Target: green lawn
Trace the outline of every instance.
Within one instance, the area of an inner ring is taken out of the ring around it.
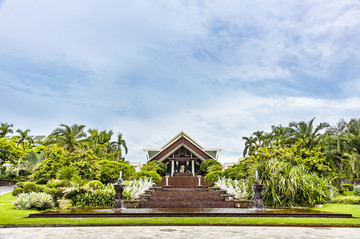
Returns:
[[[36,213],[39,211],[33,210],[16,210],[11,203],[13,199],[10,193],[0,196],[0,225],[57,225],[61,224],[65,225],[100,224],[110,224],[117,225],[131,224],[135,225],[144,224],[163,224],[176,225],[187,224],[226,225],[230,224],[235,225],[250,225],[248,224],[259,225],[360,225],[360,219],[348,219],[307,218],[273,218],[237,217],[164,217],[146,218],[142,217],[138,218],[25,218],[31,213]],[[332,204],[320,209],[316,209],[330,212],[347,213],[351,213],[355,216],[360,216],[360,205],[352,205]]]

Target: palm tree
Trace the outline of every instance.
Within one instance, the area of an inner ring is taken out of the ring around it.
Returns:
[[[69,126],[65,124],[60,124],[61,127],[55,129],[50,135],[52,140],[61,146],[65,147],[68,151],[73,151],[80,146],[81,143],[86,141],[85,136],[86,138],[86,134],[84,131],[85,125],[82,125],[74,124],[71,126]]]
[[[119,161],[121,158],[123,161],[122,154],[122,146],[125,150],[125,154],[126,154],[128,153],[128,149],[126,145],[126,141],[122,138],[122,134],[120,133],[118,133],[117,137],[117,141],[112,142],[111,144],[115,152],[117,152],[117,160]]]
[[[19,135],[17,140],[17,144],[20,145],[22,145],[23,150],[24,148],[26,143],[28,143],[30,147],[34,142],[33,139],[27,134],[31,131],[28,129],[24,131],[23,131],[20,129],[19,129],[15,131],[19,133]]]
[[[23,158],[25,161],[20,168],[32,174],[33,172],[34,174],[34,170],[45,158],[45,151],[44,151],[40,153],[39,154],[33,151],[30,151],[30,152],[23,157]]]
[[[13,124],[1,123],[0,130],[0,138],[2,138],[6,136],[6,134],[11,133],[13,133],[13,130],[11,129],[13,126]]]
[[[271,126],[272,130],[271,134],[272,136],[272,140],[276,146],[282,146],[286,147],[287,146],[287,142],[291,134],[290,133],[290,129],[289,127],[285,127],[280,124],[279,126]]]
[[[321,136],[322,135],[320,131],[331,126],[327,123],[323,122],[314,128],[313,123],[315,119],[315,117],[308,122],[303,121],[299,122],[293,122],[289,123],[289,127],[291,128],[291,132],[293,135],[293,140],[295,141],[299,141],[299,140],[303,142],[305,147],[311,149],[318,144],[319,140]]]
[[[254,154],[257,148],[256,143],[257,139],[252,136],[248,137],[242,137],[243,140],[245,140],[245,147],[243,153],[244,158],[247,154],[250,156]]]

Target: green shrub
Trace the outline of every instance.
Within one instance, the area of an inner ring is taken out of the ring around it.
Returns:
[[[37,183],[36,188],[36,192],[44,192],[44,190],[48,187],[45,185],[40,185],[42,184],[38,185]]]
[[[333,203],[348,204],[360,204],[360,197],[354,196],[338,196],[334,198],[329,202]]]
[[[339,194],[344,194],[344,192],[345,192],[343,188],[342,188],[338,190]]]
[[[97,180],[92,180],[94,181],[90,181],[87,185],[89,187],[93,189],[94,190],[103,188],[103,184],[101,182]]]
[[[354,196],[360,196],[360,186],[355,186],[354,189]]]
[[[24,192],[23,188],[19,187],[15,188],[12,192],[12,196],[16,197],[18,195]]]
[[[36,191],[37,186],[35,182],[25,182],[23,185],[24,192],[27,193],[33,192]]]
[[[54,206],[53,198],[48,194],[40,192],[41,193],[31,192],[29,193],[22,193],[20,194],[15,198],[13,203],[16,209],[22,210],[31,209],[44,210],[53,208]]]
[[[146,171],[155,171],[160,175],[164,175],[167,170],[167,166],[163,163],[158,161],[150,161],[141,168],[141,170]]]
[[[122,174],[123,179],[127,180],[131,178],[135,173],[135,168],[131,165],[130,165],[126,162],[119,162],[107,160],[100,160],[99,162],[101,174],[100,172],[100,180],[103,184],[110,183],[115,183],[119,178],[119,174],[121,170]]]
[[[17,182],[16,184],[18,187],[23,188],[25,182]]]
[[[13,203],[15,208],[19,210],[26,210],[31,208],[30,199],[29,201],[28,194],[24,193],[20,193],[14,200]]]
[[[138,172],[135,175],[135,179],[137,180],[141,178],[142,179],[146,178],[144,177],[151,178],[152,178],[152,181],[155,182],[160,182],[162,179],[160,175],[154,171],[144,171],[142,170]]]
[[[353,184],[342,184],[342,188],[346,191],[353,191],[354,187]]]
[[[215,172],[208,173],[205,177],[205,182],[212,183],[216,182],[216,180],[217,182],[219,177],[222,178],[223,174],[223,172],[221,171],[213,171]]]
[[[63,181],[55,179],[51,179],[53,180],[50,180],[47,182],[47,186],[51,188],[56,188],[62,186],[63,186]]]
[[[199,173],[203,175],[204,175],[208,172],[208,168],[214,165],[220,165],[222,164],[217,161],[218,160],[212,159],[207,159],[207,160],[201,163]]]
[[[77,206],[78,207],[107,207],[114,206],[115,204],[115,191],[112,185],[110,185],[104,187],[100,189],[95,190],[92,192],[87,192],[83,194],[79,194],[75,197],[73,199],[73,205]]]
[[[52,196],[48,194],[42,192],[36,193],[37,192],[32,192],[28,194],[30,202],[32,208],[39,210],[43,210],[50,209],[54,207],[54,204]]]

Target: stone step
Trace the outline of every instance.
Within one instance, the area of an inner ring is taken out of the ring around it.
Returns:
[[[147,198],[150,201],[202,201],[225,201],[224,198],[225,197],[206,196],[201,196],[203,197],[197,196],[181,196],[177,197],[159,196],[152,196]]]
[[[141,208],[234,208],[235,206],[234,202],[216,201],[193,201],[189,202],[183,201],[173,201],[169,202],[161,201],[149,201],[147,202],[141,202]]]

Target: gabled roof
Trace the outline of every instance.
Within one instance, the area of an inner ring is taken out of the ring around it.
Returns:
[[[159,160],[163,159],[166,155],[174,151],[181,146],[185,146],[196,154],[203,160],[210,159],[210,158],[215,159],[217,159],[218,153],[222,150],[220,149],[205,149],[188,135],[184,132],[182,131],[179,133],[169,141],[162,147],[159,149],[146,149],[142,150],[145,151],[147,156],[147,160]]]

